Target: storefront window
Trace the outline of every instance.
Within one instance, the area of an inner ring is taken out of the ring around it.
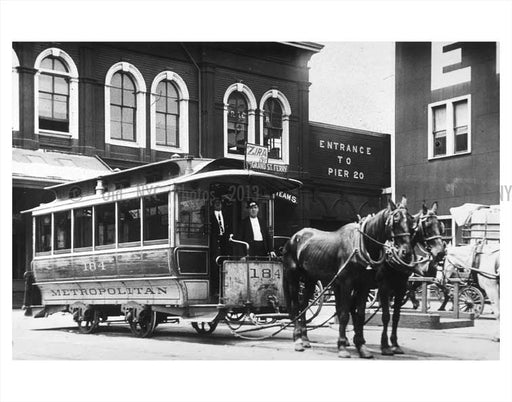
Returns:
[[[158,194],[149,197],[145,197],[143,201],[144,215],[144,241],[167,239],[168,237],[168,221],[169,217],[168,212],[168,193]]]

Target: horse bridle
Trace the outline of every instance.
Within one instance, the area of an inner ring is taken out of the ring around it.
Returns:
[[[362,235],[382,247],[383,251],[378,260],[373,260],[367,251],[361,238],[359,254],[367,264],[372,266],[381,264],[385,260],[387,256],[398,259],[399,262],[407,266],[407,263],[403,262],[396,252],[393,241],[391,246],[388,241],[383,243],[365,233],[364,230],[366,223],[366,219],[364,219],[359,230]],[[402,237],[411,236],[411,233],[407,232],[395,234],[393,228],[394,216],[403,210],[407,209],[401,206],[390,212],[385,222],[386,230],[389,228],[391,240],[397,237]]]
[[[421,242],[421,246],[419,241],[418,243],[421,248],[425,248],[423,249],[430,254],[432,248],[428,242],[432,240],[438,239],[442,239],[442,235],[434,235],[429,237],[425,237],[426,235],[426,231],[424,225],[430,217],[437,217],[433,212],[427,212],[429,213],[420,215],[418,223],[415,228],[413,234],[413,240],[419,233],[422,239]]]
[[[393,226],[394,217],[403,210],[405,211],[405,216],[407,219],[407,211],[405,207],[400,206],[395,209],[395,210],[391,211],[391,213],[388,217],[386,221],[386,226],[388,226],[390,230],[391,235],[391,239],[394,240],[395,237],[404,237],[411,236],[411,233],[407,232],[396,234],[394,232]]]

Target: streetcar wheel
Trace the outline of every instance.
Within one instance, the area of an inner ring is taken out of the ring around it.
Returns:
[[[82,320],[78,320],[77,323],[80,332],[84,334],[90,334],[96,331],[99,325],[100,319],[100,314],[98,310],[89,309],[84,311],[84,315]]]
[[[308,308],[305,314],[306,323],[310,323],[312,320],[318,316],[323,306],[324,301],[324,297],[320,297],[315,303]],[[323,291],[323,287],[322,282],[318,281],[315,287],[315,291],[312,298],[308,302],[309,305],[313,300],[317,299],[318,295]]]
[[[130,329],[133,335],[137,337],[144,338],[150,337],[153,333],[156,326],[156,312],[149,309],[143,309],[139,314],[138,320],[136,321],[132,319],[129,322]]]
[[[218,324],[217,320],[212,322],[192,322],[192,326],[196,331],[199,334],[203,335],[210,334],[214,332]]]
[[[474,313],[474,317],[477,318],[482,314],[484,307],[485,303],[485,299],[481,291],[477,288],[473,286],[469,286],[462,288],[459,292],[459,311],[466,313]]]

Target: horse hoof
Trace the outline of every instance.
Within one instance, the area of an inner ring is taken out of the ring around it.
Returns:
[[[294,346],[294,350],[299,352],[303,352],[305,349],[301,340],[296,340]]]
[[[500,340],[500,337],[493,337],[492,340],[494,342],[498,342],[499,344]]]
[[[398,346],[393,346],[392,348],[391,346],[391,350],[393,354],[404,354],[403,350]]]
[[[394,355],[393,350],[389,347],[384,347],[386,348],[381,348],[381,354],[386,356],[390,356]]]
[[[349,352],[344,348],[338,350],[338,357],[341,358],[350,358],[351,356]]]
[[[444,308],[439,308],[438,311],[446,311],[446,309]]]
[[[360,357],[366,359],[370,359],[374,357],[372,353],[369,351],[365,345],[363,345],[358,349],[359,355]]]
[[[306,348],[311,348],[311,345],[309,340],[303,340],[303,347]]]

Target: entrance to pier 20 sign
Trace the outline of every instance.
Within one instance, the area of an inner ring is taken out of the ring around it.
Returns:
[[[339,183],[365,185],[375,188],[385,188],[390,186],[390,136],[386,134],[349,132],[338,129],[336,130],[320,129],[314,128],[311,133],[310,152],[310,170],[312,178],[317,178]]]

